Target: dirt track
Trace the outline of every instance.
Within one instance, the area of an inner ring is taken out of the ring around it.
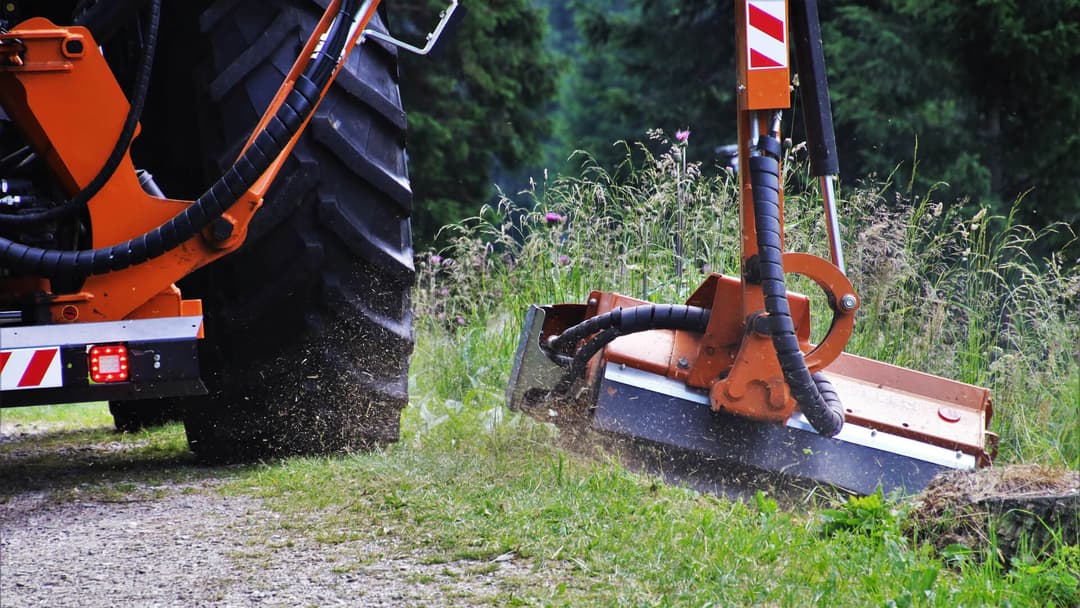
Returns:
[[[86,446],[35,448],[41,437],[0,436],[5,451],[0,451],[0,606],[76,606],[83,608],[114,606],[433,606],[481,604],[499,591],[498,578],[527,574],[527,565],[511,559],[483,565],[471,562],[429,564],[419,555],[397,546],[396,539],[325,544],[306,537],[304,524],[283,526],[279,516],[253,497],[223,496],[219,489],[229,472],[197,467],[183,459],[134,459],[123,471],[101,473],[87,451],[127,449],[113,444]],[[59,456],[54,467],[33,466],[35,480],[23,479],[32,463]]]

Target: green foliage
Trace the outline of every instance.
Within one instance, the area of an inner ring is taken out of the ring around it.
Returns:
[[[968,206],[968,216],[987,205],[993,213],[1009,213],[1011,201],[1021,200],[1016,219],[1039,230],[1057,221],[1076,226],[1080,221],[1080,137],[1071,134],[1080,117],[1080,0],[1033,2],[989,0],[972,5],[921,0],[841,0],[820,5],[842,174],[859,179],[882,180],[902,164],[902,172],[891,185],[905,198],[933,192],[934,199]],[[638,138],[648,127],[691,128],[690,155],[704,160],[703,170],[714,171],[714,147],[735,141],[733,3],[662,0],[607,0],[600,2],[546,0],[566,26],[568,6],[576,16],[577,45],[560,86],[558,109],[552,116],[558,126],[548,163],[558,169],[578,170],[562,163],[567,149],[587,149],[604,168],[620,162],[622,153],[607,142]],[[1061,247],[1069,238],[1050,234],[1039,244],[1045,253]],[[800,128],[790,127],[789,135],[798,141],[803,137]],[[1067,252],[1071,262],[1077,257],[1077,245]],[[560,44],[573,37],[563,33]]]
[[[888,504],[880,490],[876,493],[865,496],[853,496],[839,508],[821,511],[822,524],[821,529],[824,536],[832,536],[841,532],[848,532],[880,536],[887,529],[896,533],[899,529],[898,518],[893,506]]]
[[[856,227],[849,245],[849,273],[863,301],[849,350],[865,356],[992,388],[995,407],[993,429],[1001,434],[1003,456],[1021,461],[1036,453],[1054,454],[1053,461],[1075,467],[1080,464],[1077,436],[1080,426],[1073,416],[1080,404],[1080,373],[1075,348],[1080,342],[1080,311],[1075,300],[1080,293],[1080,272],[1058,253],[1040,260],[1032,252],[1053,248],[1047,242],[1060,235],[1075,239],[1068,226],[1054,225],[1037,232],[1016,220],[1016,211],[1006,216],[992,214],[986,207],[969,219],[958,209],[922,201],[885,204],[878,192],[854,191],[846,204]],[[1055,436],[1050,444],[1038,445],[1049,429]]]
[[[5,432],[42,430],[62,430],[68,428],[81,428],[97,426],[111,426],[113,421],[106,402],[102,402],[0,409],[0,422],[5,428]]]
[[[1060,546],[1046,561],[1035,560],[1028,556],[1017,559],[1008,575],[1010,582],[1014,583],[1022,595],[1037,598],[1046,605],[1061,606],[1080,606],[1080,546],[1072,545]]]
[[[431,240],[439,227],[473,213],[493,193],[492,183],[497,170],[510,170],[538,160],[538,141],[549,128],[545,105],[555,93],[556,65],[544,43],[545,23],[529,0],[500,0],[493,2],[468,3],[456,31],[432,57],[416,57],[402,52],[402,94],[409,122],[410,175],[415,196],[414,230],[419,241]],[[439,10],[446,7],[444,0],[418,0],[393,4],[391,13],[393,29],[407,37],[429,31]]]
[[[659,125],[670,131],[691,127],[690,154],[696,158],[711,159],[715,147],[735,140],[734,101],[734,44],[733,3],[712,2],[705,0],[593,1],[571,0],[581,38],[573,65],[563,87],[560,99],[567,123],[564,146],[590,151],[604,168],[621,161],[621,150],[611,148],[610,141],[639,139],[649,129]],[[731,32],[730,37],[718,32]]]
[[[945,200],[968,198],[992,205],[995,211],[1027,192],[1018,217],[1038,228],[1058,220],[1074,224],[1080,219],[1080,172],[1076,171],[1080,138],[1071,135],[1071,126],[1080,120],[1080,1],[1017,2],[1013,0],[989,0],[972,5],[918,0],[880,0],[872,3],[849,1],[824,4],[823,37],[828,58],[841,159],[849,175],[889,174],[898,160],[916,155],[908,167],[916,191],[924,191],[939,180],[949,185],[936,195]]]
[[[814,518],[799,513],[813,505],[798,505],[792,510],[776,509],[762,496],[756,507],[676,488],[627,471],[614,463],[575,457],[559,450],[530,424],[518,424],[513,431],[475,431],[452,444],[439,438],[443,425],[386,452],[338,459],[295,459],[240,472],[228,491],[259,495],[283,515],[280,525],[327,544],[353,543],[367,552],[371,540],[390,553],[451,566],[501,565],[499,575],[486,580],[497,605],[631,606],[825,605],[830,606],[928,606],[989,605],[1044,606],[1068,592],[1061,567],[1052,562],[1044,566],[1053,576],[1035,572],[1037,561],[1011,574],[988,568],[947,569],[929,550],[902,542],[899,537],[845,532],[822,536]],[[895,527],[891,520],[881,518],[878,525],[886,531]]]

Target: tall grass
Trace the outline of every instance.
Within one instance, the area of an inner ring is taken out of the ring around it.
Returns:
[[[625,144],[625,160],[613,171],[606,171],[581,154],[581,176],[541,180],[515,198],[506,195],[474,217],[444,229],[450,245],[445,250],[422,255],[417,303],[418,350],[414,360],[419,417],[415,422],[427,426],[469,414],[496,420],[524,310],[529,304],[585,300],[591,290],[610,290],[656,302],[681,302],[710,272],[738,273],[739,254],[737,180],[728,172],[712,177],[684,158],[685,147],[655,132],[647,143]],[[989,387],[995,402],[994,430],[1002,436],[1002,459],[1080,467],[1080,275],[1076,262],[1053,254],[1035,257],[1052,231],[1069,231],[1064,224],[1039,232],[1014,222],[1014,215],[996,216],[984,210],[970,218],[934,199],[933,192],[914,200],[887,195],[883,184],[865,184],[850,190],[840,204],[849,275],[863,300],[849,352]],[[827,256],[827,240],[817,195],[804,173],[806,166],[796,160],[787,164],[786,248]],[[791,280],[795,289],[813,291],[807,281]],[[818,324],[827,322],[827,310],[816,308]]]

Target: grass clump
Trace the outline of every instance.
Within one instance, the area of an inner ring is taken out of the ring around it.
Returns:
[[[941,553],[954,557],[990,558],[1007,563],[1016,555],[1023,554],[1046,557],[1067,546],[1080,546],[1080,471],[1069,471],[1034,465],[1016,465],[968,472],[959,471],[940,476],[914,499],[906,527],[929,542]]]

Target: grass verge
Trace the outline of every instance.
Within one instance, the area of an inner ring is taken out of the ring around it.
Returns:
[[[492,601],[498,605],[693,606],[713,605],[842,606],[891,605],[924,606],[991,605],[1036,606],[1080,601],[1080,593],[1068,587],[1069,576],[1080,576],[1073,558],[1007,574],[1000,568],[966,561],[949,566],[926,545],[915,543],[901,529],[902,513],[879,496],[834,511],[846,515],[824,518],[813,503],[780,510],[775,501],[763,495],[749,503],[721,499],[670,486],[625,470],[616,463],[575,458],[555,447],[544,429],[527,421],[514,429],[475,433],[471,438],[452,443],[412,440],[382,453],[337,459],[297,459],[252,470],[230,486],[230,491],[257,494],[286,515],[283,519],[309,530],[322,542],[335,543],[390,537],[404,549],[420,552],[428,562],[470,562],[491,567],[508,560],[527,563],[528,575],[494,581],[500,588]]]

